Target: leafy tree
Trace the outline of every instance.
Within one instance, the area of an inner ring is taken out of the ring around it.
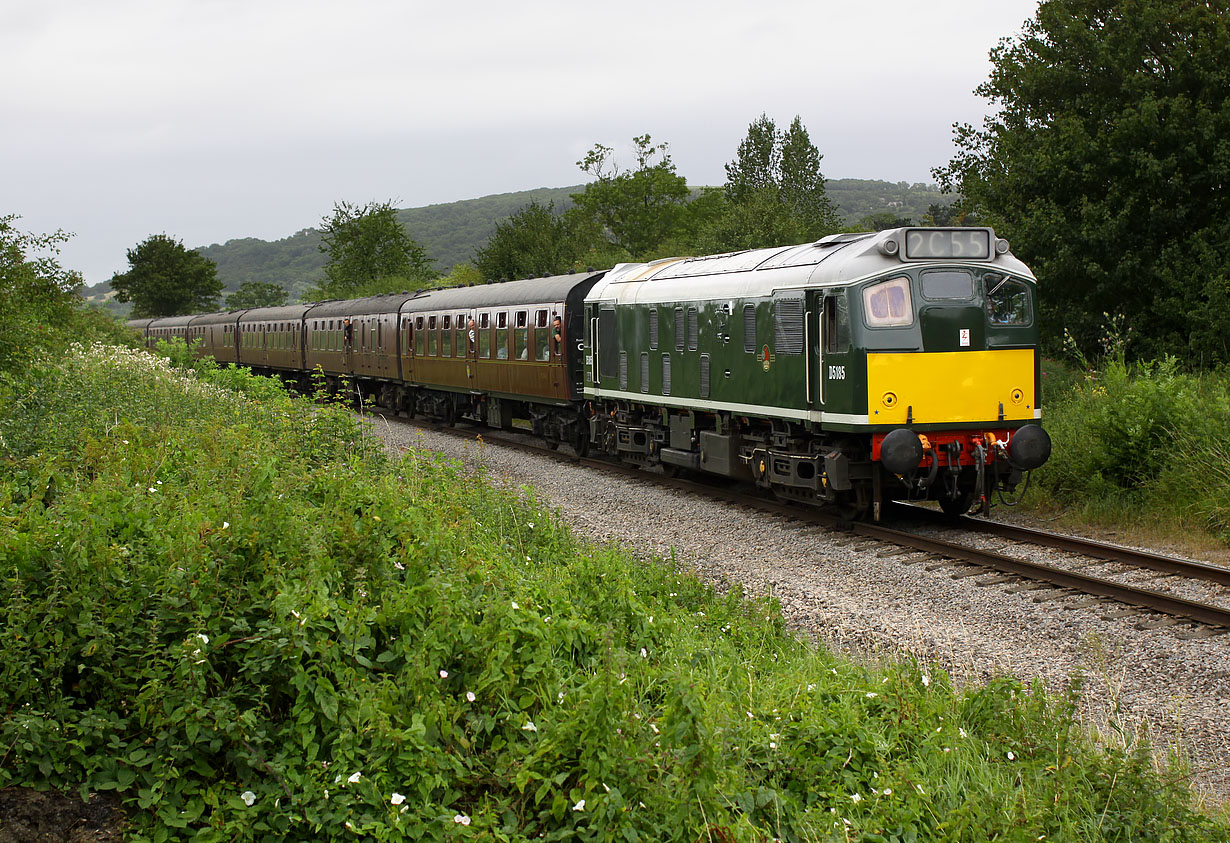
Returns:
[[[215,308],[223,286],[216,276],[216,265],[196,252],[185,248],[182,243],[164,234],[153,235],[126,253],[130,270],[113,276],[110,283],[120,302],[133,302],[133,317],[163,317],[206,311]]]
[[[496,230],[485,246],[475,252],[475,265],[482,276],[489,280],[526,278],[567,272],[583,252],[584,246],[576,237],[571,219],[555,214],[553,201],[544,207],[534,200],[502,222],[496,224]]]
[[[249,281],[245,283],[235,292],[226,297],[226,309],[233,310],[262,307],[273,307],[285,305],[289,297],[288,292],[279,285],[266,282]]]
[[[686,224],[686,205],[691,195],[685,179],[677,174],[666,143],[654,145],[649,134],[632,138],[638,166],[633,170],[622,170],[614,160],[612,149],[597,143],[577,165],[594,179],[581,193],[571,195],[576,207],[568,214],[578,220],[580,231],[589,223],[597,226],[602,240],[629,258],[646,259],[654,257],[662,244],[680,232]],[[597,244],[590,244],[595,254],[606,252]]]
[[[991,52],[992,75],[975,90],[998,107],[979,128],[966,124],[954,127],[958,153],[947,166],[933,171],[945,190],[962,192],[971,208],[1013,241],[1014,249],[1042,279],[1042,328],[1054,341],[1067,326],[1084,349],[1092,351],[1101,332],[1104,313],[1120,314],[1136,340],[1129,353],[1141,357],[1175,352],[1204,362],[1229,359],[1225,339],[1230,233],[1230,23],[1224,4],[1186,0],[1129,0],[1113,4],[1092,0],[1045,0],[1017,37],[1005,39]]]
[[[881,211],[861,217],[856,226],[860,231],[877,231],[912,226],[914,222],[909,218],[901,217],[891,211]]]
[[[724,188],[725,207],[702,231],[698,241],[703,251],[721,251],[765,247],[813,240],[840,229],[840,218],[825,191],[825,180],[820,170],[821,157],[797,115],[785,132],[778,130],[773,120],[763,114],[749,126],[747,135],[738,147],[735,159],[726,165],[727,182]]]
[[[370,202],[361,206],[343,201],[335,204],[333,212],[322,220],[320,250],[328,256],[324,282],[307,296],[311,298],[342,298],[388,292],[419,286],[433,276],[433,261],[429,259],[424,248],[413,239],[398,220],[392,202]]]
[[[984,224],[976,214],[969,211],[964,201],[959,200],[946,203],[933,203],[928,206],[927,212],[923,217],[921,224],[925,226],[946,227],[973,226],[980,226]]]
[[[79,273],[61,267],[56,258],[60,245],[71,236],[60,230],[48,235],[29,234],[16,228],[17,215],[0,215],[0,326],[0,374],[13,374],[41,352],[57,353],[73,341],[81,341],[88,337],[99,337],[117,345],[131,340],[131,332],[113,318],[99,310],[87,307],[80,297],[83,281]]]

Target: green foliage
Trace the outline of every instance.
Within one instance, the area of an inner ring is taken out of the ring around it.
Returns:
[[[1046,0],[1018,36],[1005,40],[991,52],[992,73],[976,91],[999,108],[981,127],[956,126],[957,157],[934,173],[944,187],[961,191],[976,212],[1013,241],[1015,251],[1043,280],[1042,325],[1054,341],[1067,326],[1087,353],[1097,342],[1101,312],[1120,313],[1138,334],[1132,355],[1145,360],[1171,353],[1194,362],[1230,361],[1223,325],[1230,316],[1226,293],[1230,246],[1230,205],[1224,188],[1230,173],[1230,21],[1223,5],[1181,0],[1132,0],[1116,5],[1084,0]]]
[[[142,353],[76,348],[60,362],[31,369],[0,416],[0,693],[0,784],[119,791],[132,812],[133,840],[403,839],[742,840],[1223,839],[1227,826],[1196,813],[1178,775],[1156,776],[1145,745],[1130,753],[1098,751],[1075,725],[1072,702],[1008,681],[960,691],[940,672],[906,663],[873,671],[808,647],[788,633],[774,604],[716,592],[672,565],[581,544],[526,489],[509,492],[424,453],[388,461],[350,413],[287,397],[278,382],[203,362],[194,377]],[[176,343],[172,356],[193,359]]]
[[[397,213],[391,202],[370,202],[361,206],[343,201],[334,205],[333,212],[322,220],[320,250],[328,255],[325,271],[326,280],[306,297],[315,299],[344,298],[414,289],[433,276],[432,263],[423,247],[411,238],[397,218]]]
[[[35,358],[45,354],[58,355],[71,341],[91,337],[105,337],[115,343],[132,341],[131,331],[106,314],[84,307],[79,295],[83,283],[79,274],[61,267],[56,258],[60,246],[70,235],[60,231],[45,236],[20,231],[15,225],[19,217],[15,215],[0,216],[0,327],[0,378],[19,372]]]
[[[736,159],[726,165],[727,181],[724,190],[725,207],[703,227],[698,237],[699,252],[721,252],[813,241],[840,228],[840,219],[825,190],[825,180],[820,170],[821,157],[797,115],[785,131],[778,130],[773,120],[763,114],[749,126],[747,137],[739,144]]]
[[[250,281],[243,284],[238,291],[226,297],[226,309],[233,310],[261,307],[280,306],[285,305],[288,300],[288,292],[280,286],[269,282]]]
[[[133,318],[176,316],[215,309],[222,285],[216,276],[216,265],[195,251],[186,249],[182,243],[164,234],[153,235],[127,252],[129,271],[112,276],[110,282],[120,302],[133,302]]]
[[[584,247],[577,236],[574,218],[556,214],[553,203],[544,206],[532,201],[502,222],[496,224],[496,230],[486,245],[476,251],[474,263],[483,278],[493,280],[510,280],[560,274],[574,268],[577,261],[583,253]]]
[[[679,233],[686,224],[685,207],[690,195],[685,179],[677,174],[666,143],[653,144],[649,133],[632,139],[637,166],[634,170],[623,170],[615,162],[612,148],[597,143],[577,165],[594,179],[572,198],[576,205],[572,213],[586,222],[599,227],[603,241],[634,259],[655,258],[662,244]]]

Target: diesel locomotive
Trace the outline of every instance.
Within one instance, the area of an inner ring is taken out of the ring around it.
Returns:
[[[357,299],[132,322],[151,343],[177,335],[195,343],[198,351],[306,387],[314,371],[324,376],[332,389],[352,389],[358,399],[393,411],[528,430],[552,445],[567,443],[579,453],[599,452],[629,464],[717,475],[753,482],[781,497],[841,507],[849,516],[878,518],[887,500],[935,500],[949,514],[989,506],[994,492],[1009,493],[1050,456],[1050,439],[1042,427],[1035,277],[990,228],[902,228],[878,232],[840,234],[802,245],[617,266],[605,271]]]

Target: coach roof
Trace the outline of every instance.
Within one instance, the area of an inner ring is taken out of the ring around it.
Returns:
[[[424,291],[405,304],[403,310],[407,312],[483,308],[565,301],[573,290],[588,281],[600,277],[603,272],[587,272],[473,286]]]

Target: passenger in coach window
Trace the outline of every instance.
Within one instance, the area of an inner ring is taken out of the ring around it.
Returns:
[[[558,355],[561,349],[563,340],[562,331],[562,321],[559,315],[555,315],[552,325],[552,340],[554,353]]]
[[[470,318],[467,325],[468,346],[470,354],[475,352],[476,346],[476,323],[474,319]]]

